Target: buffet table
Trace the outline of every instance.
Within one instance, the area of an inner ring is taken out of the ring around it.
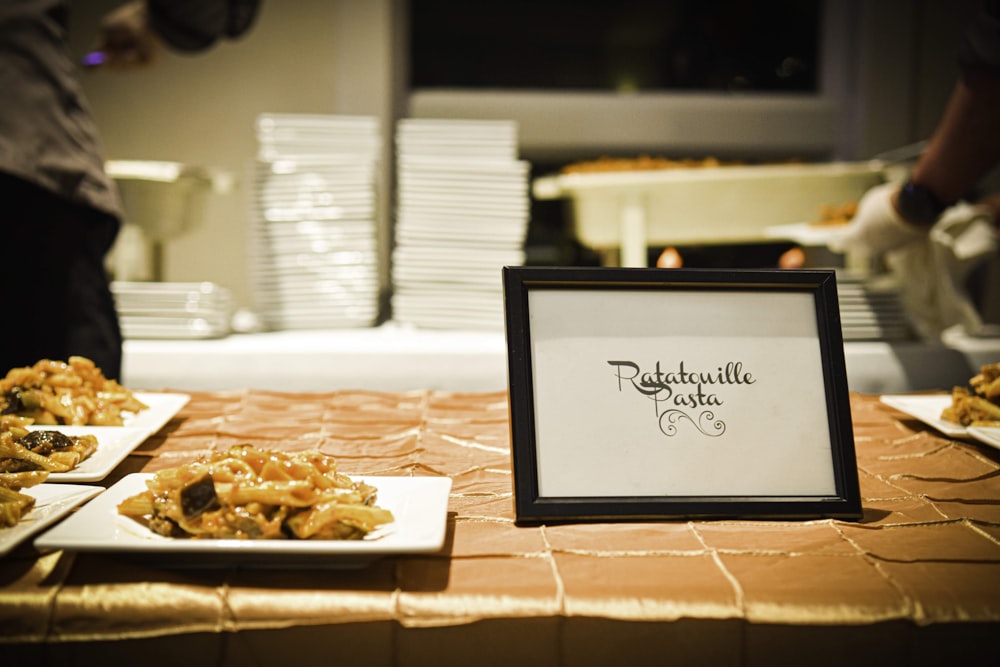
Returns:
[[[243,390],[195,393],[177,416],[127,458],[102,484],[108,486],[132,471],[155,471],[191,460],[203,452],[244,442],[271,448],[318,448],[336,457],[346,474],[451,477],[445,546],[439,554],[388,556],[360,569],[295,564],[273,569],[207,562],[191,568],[137,554],[38,552],[27,542],[0,560],[0,641],[4,664],[166,664],[533,665],[768,665],[783,664],[920,665],[995,664],[1000,617],[1000,451],[943,437],[865,394],[851,394],[864,514],[863,521],[693,521],[518,527],[513,524],[507,402],[505,392],[452,393],[439,391],[290,393]]]

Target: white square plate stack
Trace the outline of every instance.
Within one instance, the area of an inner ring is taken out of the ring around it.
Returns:
[[[263,323],[271,329],[351,328],[373,325],[378,315],[378,265],[376,211],[377,166],[381,144],[378,121],[375,117],[302,114],[262,114],[257,121],[258,155],[253,182],[251,249],[251,281],[255,308]]]
[[[518,127],[514,121],[419,119],[403,119],[396,127],[397,183],[395,222],[395,242],[392,259],[393,317],[397,322],[424,328],[502,330],[504,325],[501,274],[503,265],[519,265],[524,263],[524,245],[529,219],[529,164],[517,158]]]
[[[230,333],[230,322],[233,306],[230,290],[210,282],[147,282],[115,281],[110,285],[115,300],[123,335],[127,339],[195,339],[224,337]]]

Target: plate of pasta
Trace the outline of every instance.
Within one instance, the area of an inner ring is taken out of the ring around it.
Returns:
[[[953,387],[950,394],[918,395],[884,395],[880,397],[882,403],[906,413],[951,437],[973,437],[987,444],[996,446],[990,434],[1000,429],[1000,362],[982,365],[977,374],[970,378],[967,385]]]
[[[4,556],[29,537],[58,521],[83,502],[99,494],[104,489],[96,486],[41,484],[30,488],[22,489],[18,492],[32,499],[32,505],[12,526],[0,527],[0,557]]]
[[[901,394],[897,395],[880,395],[880,402],[908,415],[950,437],[964,437],[968,435],[967,429],[964,425],[946,420],[942,418],[943,411],[952,405],[952,396],[947,394],[912,394],[914,395]]]
[[[329,458],[315,452],[303,453],[308,459],[304,465],[301,456],[238,446],[207,459],[154,473],[134,473],[126,476],[79,511],[35,540],[36,548],[128,553],[156,559],[176,567],[212,565],[361,567],[375,559],[395,554],[431,553],[441,549],[445,540],[451,479],[446,477],[348,476],[335,471],[318,475],[311,467],[330,466]]]
[[[189,395],[173,393],[144,393],[132,391],[115,380],[105,377],[101,369],[90,359],[80,356],[72,356],[66,361],[43,359],[30,366],[12,368],[0,380],[0,413],[17,417],[37,426],[79,426],[128,427],[146,431],[147,436],[155,433],[189,401]]]
[[[78,460],[58,465],[54,462],[44,469],[49,470],[48,482],[95,482],[104,479],[134,450],[163,427],[190,398],[187,394],[139,394],[147,407],[139,413],[124,412],[121,416],[123,425],[74,425],[35,423],[17,424],[17,433],[27,433],[30,438],[42,437],[59,438],[69,444],[68,438],[72,440],[74,449],[80,449],[83,443],[89,443],[89,447],[80,453]],[[0,463],[5,453],[0,450]]]
[[[93,435],[97,443],[92,454],[68,470],[50,472],[46,481],[75,483],[100,481],[108,475],[135,449],[148,437],[144,430],[121,427],[93,427],[50,426],[46,427],[29,427],[30,430],[45,431],[54,431],[70,437]]]
[[[106,432],[114,432],[113,429],[128,429],[134,432],[141,432],[144,439],[155,434],[165,425],[189,402],[190,398],[189,394],[166,392],[134,392],[133,396],[146,407],[135,412],[127,411],[122,413],[122,421],[121,425],[93,426],[97,433]]]

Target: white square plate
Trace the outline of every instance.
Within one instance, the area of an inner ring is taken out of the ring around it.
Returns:
[[[94,453],[75,468],[66,472],[51,472],[45,483],[60,482],[93,482],[102,480],[137,447],[148,437],[142,430],[119,427],[71,426],[47,426],[45,427],[30,427],[34,430],[46,430],[57,431],[68,436],[94,435],[99,442]]]
[[[76,485],[58,485],[46,483],[20,491],[37,499],[34,507],[14,526],[7,528],[0,528],[0,557],[5,555],[27,538],[56,522],[81,503],[99,494],[103,487]]]
[[[150,407],[138,414],[128,413],[123,414],[124,426],[80,426],[34,425],[26,429],[36,431],[44,430],[59,431],[69,436],[91,434],[97,436],[98,444],[96,452],[76,468],[68,472],[50,474],[47,482],[86,482],[99,481],[105,477],[135,449],[151,436],[158,432],[190,399],[190,395],[174,393],[152,393],[134,392],[135,397]]]
[[[98,429],[97,433],[104,432],[114,433],[115,429],[127,429],[142,432],[145,438],[157,432],[190,401],[190,395],[177,393],[132,392],[136,398],[148,406],[148,410],[143,410],[138,413],[127,412],[122,414],[123,426],[95,426],[86,428]],[[58,426],[51,426],[37,425],[28,427],[29,430],[58,430]]]
[[[451,479],[446,477],[358,477],[377,488],[377,504],[393,513],[396,522],[379,528],[363,540],[233,540],[170,538],[155,534],[139,522],[119,514],[116,508],[121,501],[144,490],[146,481],[153,475],[146,473],[133,473],[125,477],[82,509],[35,540],[36,548],[125,553],[144,556],[163,564],[178,567],[193,566],[204,567],[234,565],[268,567],[360,567],[378,558],[393,554],[431,553],[441,549],[445,540]]]
[[[123,427],[110,427],[111,428],[129,428],[144,431],[147,437],[155,434],[189,402],[190,396],[186,394],[161,392],[133,392],[135,397],[148,406],[148,409],[135,414],[127,413],[123,416]]]
[[[968,435],[968,431],[965,426],[944,420],[940,416],[943,410],[952,404],[951,394],[942,394],[940,395],[883,395],[879,398],[882,403],[907,414],[951,437],[964,437]]]

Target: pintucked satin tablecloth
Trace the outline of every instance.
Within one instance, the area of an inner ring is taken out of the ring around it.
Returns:
[[[129,472],[150,472],[183,463],[207,451],[241,443],[281,449],[319,449],[336,457],[343,473],[379,475],[446,475],[452,478],[446,546],[439,554],[387,557],[362,569],[205,567],[176,568],[138,558],[96,553],[37,552],[28,543],[0,560],[0,653],[4,665],[121,663],[243,665],[265,664],[426,665],[767,665],[782,664],[923,665],[1000,664],[1000,452],[971,442],[946,438],[863,394],[851,397],[864,516],[863,521],[692,521],[516,527],[513,521],[509,426],[506,393],[378,392],[282,393],[251,391],[196,393],[175,419],[128,458],[103,484],[110,485]]]

